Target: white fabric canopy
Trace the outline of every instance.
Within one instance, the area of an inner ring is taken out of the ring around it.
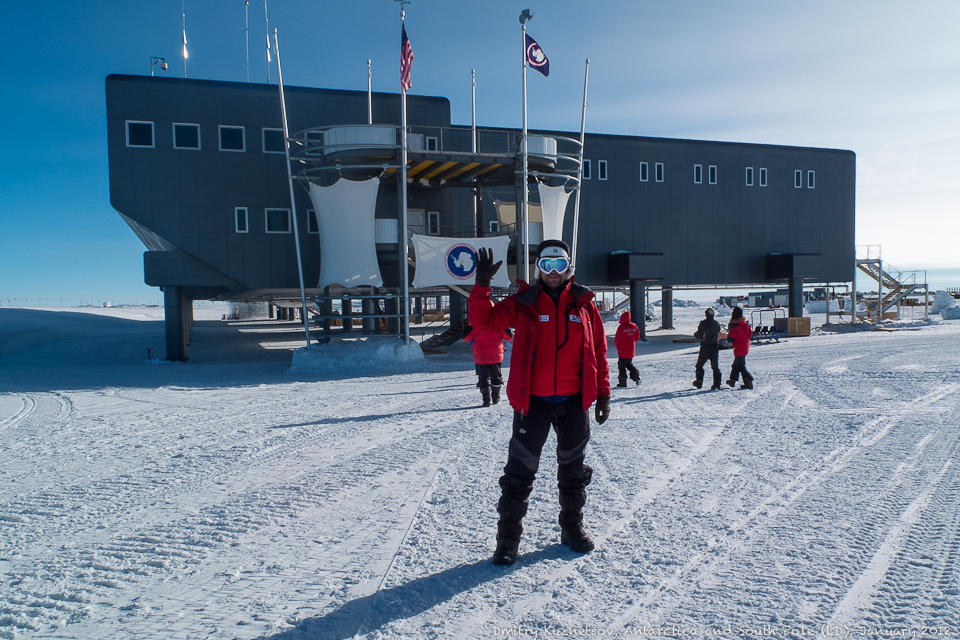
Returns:
[[[318,224],[321,255],[321,265],[318,286],[323,287],[333,284],[339,284],[346,287],[365,286],[382,286],[383,282],[379,269],[376,253],[375,210],[379,186],[379,177],[363,181],[353,181],[342,179],[328,187],[322,187],[310,182],[310,195],[316,214]]]
[[[476,270],[476,253],[481,247],[492,250],[494,262],[503,260],[504,264],[493,278],[492,286],[508,287],[510,283],[507,273],[506,262],[509,243],[509,236],[499,236],[479,238],[453,238],[413,234],[413,241],[416,258],[416,269],[412,287],[417,288],[433,286],[474,285]]]
[[[543,239],[562,239],[563,225],[566,208],[570,194],[563,186],[553,187],[538,183],[543,224]]]

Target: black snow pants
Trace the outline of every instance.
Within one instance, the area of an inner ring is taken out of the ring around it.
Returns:
[[[735,384],[742,374],[743,384],[748,388],[752,388],[753,376],[746,370],[745,361],[746,356],[736,356],[733,362],[730,375],[730,381]]]
[[[582,405],[582,395],[576,394],[560,402],[551,402],[536,396],[531,396],[529,411],[525,416],[515,411],[507,464],[499,481],[502,493],[498,506],[500,517],[498,524],[498,539],[519,539],[522,532],[522,519],[527,511],[528,501],[539,466],[542,450],[552,426],[557,435],[558,486],[560,507],[559,524],[565,529],[578,527],[582,521],[582,509],[586,500],[585,488],[590,482],[593,470],[584,463],[585,449],[590,437],[589,418]]]
[[[620,357],[618,360],[618,382],[620,386],[625,386],[627,379],[627,372],[629,372],[630,378],[633,381],[639,383],[640,379],[639,371],[632,361],[632,358],[624,358]]]
[[[502,372],[502,363],[493,363],[491,364],[479,364],[475,365],[476,372],[478,376],[478,381],[477,386],[480,390],[484,398],[489,396],[492,388],[496,388],[499,390],[503,383]]]
[[[722,380],[722,374],[718,363],[719,345],[701,344],[698,358],[695,367],[696,382],[698,387],[703,381],[705,372],[704,370],[705,364],[709,361],[711,365],[713,376],[713,387],[719,388]]]

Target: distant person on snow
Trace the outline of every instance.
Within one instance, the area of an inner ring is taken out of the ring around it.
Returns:
[[[731,387],[735,387],[740,376],[742,375],[743,383],[740,389],[753,389],[753,376],[746,370],[745,360],[748,353],[752,334],[752,330],[743,317],[743,310],[739,307],[734,307],[728,327],[728,338],[733,341],[734,359],[729,378],[725,383]]]
[[[694,333],[694,337],[700,340],[700,348],[698,357],[695,367],[695,379],[692,385],[698,389],[702,388],[705,371],[704,366],[708,360],[711,364],[713,375],[713,383],[710,390],[716,390],[721,388],[722,374],[718,364],[719,348],[719,339],[721,328],[719,322],[714,319],[715,312],[714,308],[706,308],[705,313],[705,319],[700,322],[697,329]]]
[[[614,341],[618,354],[618,382],[617,387],[626,387],[627,375],[628,370],[630,379],[639,385],[640,381],[639,371],[632,361],[636,354],[636,344],[640,339],[641,335],[638,326],[632,322],[630,312],[624,312],[620,318],[620,323],[615,335]]]
[[[488,407],[499,402],[500,398],[500,392],[503,382],[501,369],[505,351],[504,342],[512,340],[512,333],[509,328],[502,331],[492,331],[478,330],[468,325],[468,331],[463,340],[471,344],[478,381],[477,385],[481,393],[483,407]]]
[[[596,401],[595,420],[602,425],[609,416],[610,385],[606,335],[592,291],[574,282],[568,247],[562,240],[541,241],[537,251],[536,280],[532,286],[520,280],[518,292],[495,304],[490,299],[490,282],[503,262],[493,263],[492,251],[480,249],[477,256],[476,283],[469,296],[469,322],[476,328],[493,331],[516,327],[506,394],[514,412],[508,459],[499,482],[502,492],[497,508],[499,515],[496,550],[492,562],[497,565],[510,565],[516,561],[529,498],[539,466],[542,449],[552,427],[557,435],[560,542],[579,554],[589,552],[595,546],[582,527],[585,488],[591,482],[592,468],[584,464],[585,450],[590,437],[589,407]]]

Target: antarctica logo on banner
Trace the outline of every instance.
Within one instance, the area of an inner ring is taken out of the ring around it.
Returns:
[[[476,254],[473,248],[469,244],[463,243],[459,243],[449,248],[446,253],[445,262],[447,271],[450,275],[459,280],[466,280],[473,277],[476,267]]]

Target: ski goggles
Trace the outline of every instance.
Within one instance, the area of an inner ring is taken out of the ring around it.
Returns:
[[[567,271],[570,265],[569,259],[562,257],[542,257],[536,263],[539,270],[543,273],[548,274],[554,272],[561,274]]]

